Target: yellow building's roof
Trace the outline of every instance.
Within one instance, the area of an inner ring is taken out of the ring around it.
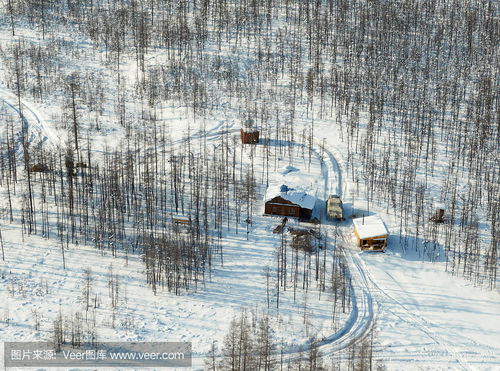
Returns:
[[[353,219],[354,227],[360,239],[365,239],[370,238],[387,236],[389,233],[382,219],[377,215],[374,215],[365,217]]]

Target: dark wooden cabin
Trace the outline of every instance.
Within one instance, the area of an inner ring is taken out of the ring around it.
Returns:
[[[306,220],[311,219],[316,199],[316,198],[305,193],[293,190],[289,190],[286,186],[282,186],[280,192],[277,192],[269,197],[266,197],[265,208],[265,215],[274,215],[290,217],[294,217]]]
[[[269,200],[265,204],[265,214],[271,215],[275,215],[297,217],[301,217],[301,210],[300,206],[291,202],[286,200],[279,196]]]

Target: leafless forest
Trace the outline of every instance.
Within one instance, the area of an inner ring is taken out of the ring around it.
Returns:
[[[61,264],[64,268],[68,243],[91,245],[103,253],[141,254],[152,291],[162,288],[179,295],[203,285],[211,277],[213,264],[224,265],[223,230],[245,234],[241,221],[251,225],[256,200],[267,184],[269,171],[275,170],[278,156],[310,162],[317,121],[328,120],[341,142],[348,143],[346,176],[371,205],[381,205],[400,218],[399,230],[393,231],[405,252],[412,249],[427,261],[446,260],[448,272],[493,290],[497,285],[500,196],[500,122],[499,3],[492,0],[409,0],[405,1],[329,0],[306,1],[292,0],[2,0],[0,23],[13,37],[1,42],[0,58],[6,86],[19,100],[17,116],[2,106],[0,119],[5,127],[0,146],[0,184],[5,190],[6,207],[1,210],[2,222],[22,224],[25,235],[38,234],[61,245]],[[324,233],[319,226],[310,252],[294,249],[285,235],[276,250],[276,259],[268,285],[272,297],[267,306],[279,306],[280,290],[306,290],[311,284],[334,293],[337,311],[349,311],[351,282],[340,252],[330,261],[323,248]],[[234,319],[222,350],[226,357],[206,365],[228,369],[273,369],[271,331],[266,315],[245,312]],[[216,136],[204,127],[188,127],[184,141],[172,140],[160,113],[168,106],[183,110],[193,121],[211,117],[226,117],[239,122],[252,118],[261,128],[265,140],[262,154],[240,147],[228,127]],[[54,107],[53,121],[68,134],[63,146],[52,146],[30,141],[20,99]],[[372,369],[372,337],[350,350],[349,369]],[[91,138],[104,132],[111,122],[125,133],[107,150],[94,151]],[[313,345],[297,369],[317,370],[323,368]],[[446,205],[446,221],[440,225],[431,221],[436,201]],[[173,224],[171,215],[187,213],[193,218],[189,228]],[[20,211],[11,201],[18,194],[23,199]],[[249,166],[240,165],[243,155],[251,159]],[[279,145],[285,143],[304,143],[302,147]],[[32,38],[26,29],[42,37]]]
[[[8,134],[2,143],[1,183],[8,183],[10,192],[22,192],[25,196],[22,220],[28,233],[39,233],[66,241],[92,242],[98,249],[134,249],[143,246],[151,284],[172,284],[160,278],[163,269],[150,262],[164,258],[150,256],[147,246],[179,246],[179,252],[161,267],[182,259],[195,282],[203,275],[198,258],[206,260],[219,249],[208,233],[208,224],[216,229],[247,212],[257,184],[266,183],[265,177],[252,174],[252,169],[235,169],[235,159],[213,147],[202,151],[206,156],[180,155],[165,135],[155,110],[161,104],[182,106],[197,118],[224,110],[241,118],[254,117],[270,139],[313,141],[315,120],[328,119],[341,130],[341,139],[348,143],[349,177],[365,192],[370,202],[383,203],[400,217],[401,242],[406,249],[417,249],[433,260],[439,245],[444,247],[449,271],[494,288],[497,279],[499,188],[498,42],[499,38],[498,3],[491,1],[216,1],[25,1],[4,0],[2,24],[10,29],[14,38],[0,50],[10,90],[37,102],[52,102],[61,108],[59,123],[68,130],[67,148],[49,151],[15,138],[13,126],[20,125],[20,117],[7,118]],[[119,148],[93,155],[88,133],[100,131],[100,122],[113,116],[127,133]],[[175,210],[196,210],[196,228],[187,241],[178,238],[166,227],[158,238],[156,230],[173,203]],[[429,222],[436,198],[447,205],[448,220],[443,226]],[[42,43],[16,33],[27,25],[44,37]],[[47,215],[53,208],[47,204],[57,204],[57,230],[52,230]],[[132,221],[135,232],[126,238],[123,226]],[[137,65],[134,77],[124,71],[125,64]],[[299,119],[308,123],[299,131],[294,123]],[[161,174],[167,171],[173,175],[169,183]],[[162,61],[147,58],[161,52]],[[19,175],[17,165],[21,160],[25,171]],[[214,194],[199,194],[201,189],[212,189]],[[21,143],[22,157],[14,156]],[[212,213],[214,203],[223,207]],[[307,112],[307,118],[299,117],[298,112]],[[481,232],[481,225],[486,224],[487,234]],[[182,247],[195,244],[195,251]],[[417,223],[410,231],[407,223]],[[218,140],[226,145],[229,137]],[[12,210],[6,212],[12,221]]]

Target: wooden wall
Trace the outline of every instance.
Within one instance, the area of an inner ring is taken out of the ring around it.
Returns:
[[[242,129],[240,129],[241,140],[243,144],[255,144],[259,142],[259,131],[247,132],[246,132]]]
[[[266,202],[265,207],[265,214],[272,215],[286,216],[299,218],[304,219],[310,219],[312,214],[312,210],[302,208],[298,205],[292,203],[278,196],[273,199]]]
[[[355,235],[358,243],[358,246],[362,248],[363,249],[367,249],[371,250],[374,249],[378,249],[382,250],[386,247],[387,243],[387,236],[379,236],[368,238],[361,240],[356,230],[354,230]],[[363,245],[368,245],[368,248],[363,248]],[[376,245],[380,245],[380,247],[375,247]],[[383,241],[379,240],[383,239]]]

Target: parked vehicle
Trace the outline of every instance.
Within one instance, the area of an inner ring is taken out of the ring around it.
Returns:
[[[344,220],[343,210],[342,206],[342,202],[339,196],[337,195],[330,195],[327,201],[326,200],[326,205],[327,219],[330,220]]]

